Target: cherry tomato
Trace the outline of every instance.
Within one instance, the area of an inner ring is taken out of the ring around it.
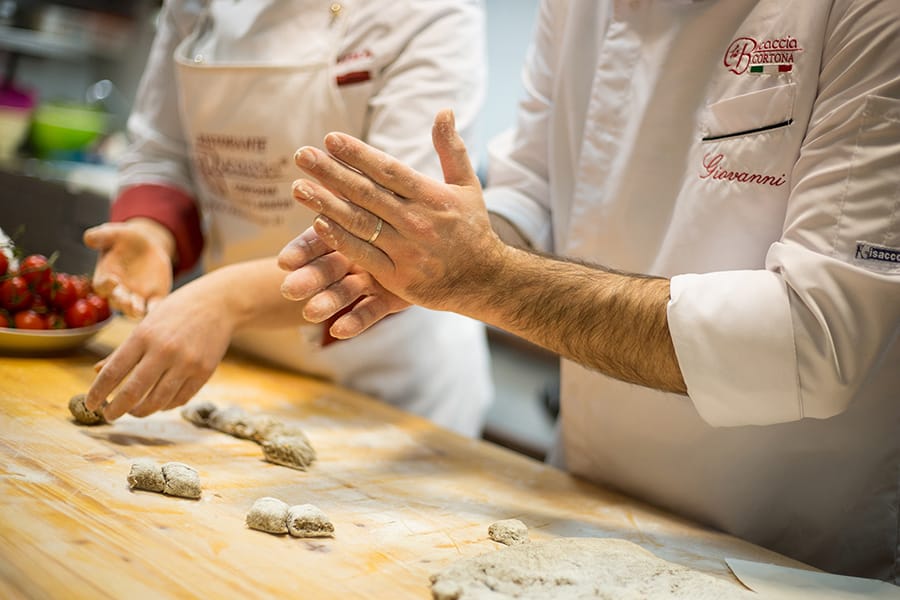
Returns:
[[[94,293],[89,293],[85,299],[97,309],[97,321],[100,322],[105,320],[112,314],[109,305],[108,300]]]
[[[19,329],[45,329],[46,327],[44,319],[35,311],[29,309],[15,313],[14,317],[15,327]]]
[[[39,314],[42,315],[46,314],[49,310],[48,303],[42,296],[38,295],[34,295],[31,305],[29,309],[34,311]]]
[[[9,264],[9,260],[7,256],[0,246],[0,277],[6,274]]]
[[[96,307],[84,298],[80,298],[65,310],[64,316],[66,324],[71,328],[75,328],[86,327],[95,324],[98,320]]]
[[[9,316],[6,311],[0,310],[0,327],[6,328],[10,328],[10,320]]]
[[[66,329],[66,323],[63,315],[57,312],[50,312],[44,315],[45,329]]]
[[[54,273],[54,278],[53,291],[50,299],[52,306],[61,309],[65,309],[72,305],[78,298],[78,292],[72,278],[72,276],[66,273]]]
[[[40,293],[46,289],[49,293],[50,285],[52,282],[52,271],[51,266],[48,260],[44,255],[38,254],[32,254],[25,257],[21,262],[19,268],[19,274],[26,279],[34,291]]]
[[[0,305],[5,308],[11,311],[17,311],[27,308],[32,302],[33,296],[28,286],[27,280],[23,276],[15,275],[3,281],[0,285]]]
[[[69,276],[72,281],[76,291],[76,296],[79,300],[87,297],[87,296],[92,290],[90,279],[85,275],[71,275]]]

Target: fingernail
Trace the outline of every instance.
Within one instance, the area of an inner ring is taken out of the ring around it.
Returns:
[[[316,157],[314,152],[309,147],[303,147],[296,152],[294,158],[297,165],[303,168],[312,168],[316,163]]]
[[[322,233],[331,234],[331,227],[330,223],[320,216],[315,218],[314,224],[318,232]]]
[[[329,150],[332,151],[338,152],[344,148],[344,143],[340,136],[334,133],[330,133],[325,137],[325,142]]]
[[[309,200],[313,197],[310,189],[305,180],[300,179],[294,182],[293,187],[296,196],[298,195],[304,199]]]

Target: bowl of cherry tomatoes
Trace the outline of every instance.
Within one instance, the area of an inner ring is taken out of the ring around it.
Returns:
[[[53,260],[41,254],[29,254],[17,260],[0,247],[0,353],[39,353],[67,351],[80,347],[111,321],[112,316],[108,301],[94,292],[89,277],[57,271],[53,267]]]

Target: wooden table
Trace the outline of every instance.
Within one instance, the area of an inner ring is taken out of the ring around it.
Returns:
[[[7,598],[282,598],[430,598],[429,575],[458,559],[502,547],[487,538],[487,525],[498,519],[519,518],[529,526],[532,540],[563,536],[619,537],[630,540],[665,558],[736,582],[723,561],[726,556],[798,566],[796,562],[737,539],[705,529],[578,480],[558,470],[489,443],[463,438],[361,395],[319,381],[276,370],[230,355],[196,398],[224,405],[233,404],[300,421],[320,456],[309,472],[302,472],[264,462],[258,445],[189,424],[176,410],[141,419],[125,416],[113,425],[83,428],[71,420],[66,403],[72,395],[86,391],[94,375],[92,365],[126,335],[129,325],[116,321],[83,349],[61,358],[0,358],[0,597]],[[292,504],[313,503],[329,515],[336,528],[335,538],[310,540],[271,535],[246,528],[244,518],[253,500],[270,495]],[[199,470],[204,492],[200,501],[129,490],[126,479],[132,461],[140,457],[185,462]]]

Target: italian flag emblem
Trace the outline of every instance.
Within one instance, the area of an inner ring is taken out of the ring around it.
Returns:
[[[749,71],[752,74],[771,74],[787,72],[791,72],[793,64],[767,64],[765,65],[754,65],[750,66]]]

